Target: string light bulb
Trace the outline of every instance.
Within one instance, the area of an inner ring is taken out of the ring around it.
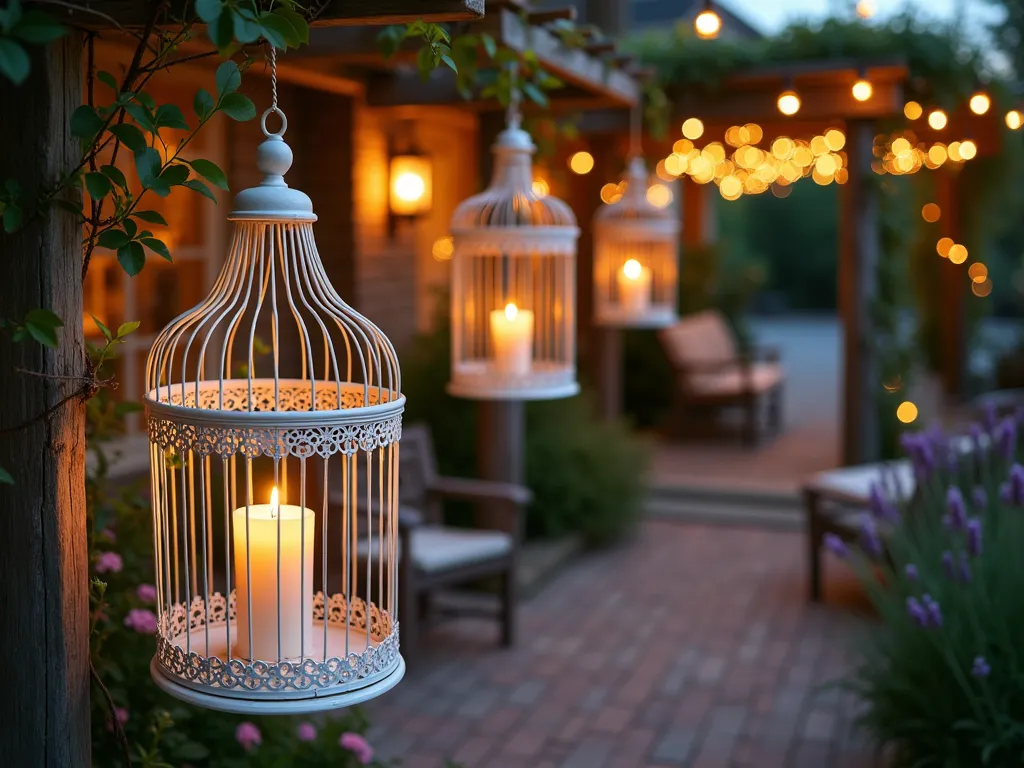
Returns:
[[[948,122],[948,118],[945,112],[940,109],[936,109],[929,113],[927,120],[929,126],[934,130],[938,131],[944,129]]]
[[[972,112],[977,115],[983,115],[987,113],[991,106],[991,98],[983,91],[979,91],[972,95],[969,101],[969,107]]]
[[[873,87],[871,82],[864,77],[860,77],[853,85],[851,91],[854,99],[860,102],[864,102],[870,99],[873,94]]]
[[[694,25],[695,30],[698,36],[703,39],[716,39],[722,27],[721,18],[712,6],[711,0],[705,0],[703,9],[699,15],[695,18]]]
[[[1019,110],[1011,109],[1006,113],[1005,122],[1009,129],[1015,131],[1020,129],[1024,124],[1024,115]]]
[[[801,101],[799,95],[794,89],[790,87],[782,91],[779,95],[777,101],[777,106],[780,113],[787,116],[795,115],[801,109]]]

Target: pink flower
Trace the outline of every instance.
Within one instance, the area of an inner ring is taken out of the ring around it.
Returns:
[[[155,634],[157,627],[157,618],[153,612],[147,609],[131,609],[125,618],[124,622],[125,626],[141,634]]]
[[[246,721],[239,724],[236,730],[236,739],[243,749],[248,752],[259,746],[262,742],[262,737],[258,727],[250,722]]]
[[[317,740],[317,731],[314,725],[308,722],[302,722],[297,728],[298,739],[303,742],[311,742]]]
[[[115,707],[115,713],[117,721],[122,727],[128,722],[129,716],[128,709],[120,707]],[[109,732],[114,732],[113,720],[108,716],[106,728]]]
[[[120,555],[114,552],[104,552],[99,555],[95,568],[97,573],[117,573],[121,571],[123,567],[123,561]]]
[[[141,601],[147,603],[154,603],[157,597],[157,591],[154,585],[146,584],[142,584],[137,587],[136,594]]]
[[[367,765],[371,762],[373,755],[373,750],[365,738],[358,734],[351,732],[347,732],[342,734],[339,740],[339,744],[342,748],[352,752],[361,765]]]

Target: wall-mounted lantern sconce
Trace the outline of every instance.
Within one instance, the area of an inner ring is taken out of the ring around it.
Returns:
[[[389,167],[389,207],[392,217],[415,217],[428,213],[432,205],[432,173],[433,165],[431,157],[415,147],[414,136],[414,126],[409,121],[403,125],[404,143],[392,140]]]

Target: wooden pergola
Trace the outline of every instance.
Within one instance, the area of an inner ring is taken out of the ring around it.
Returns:
[[[696,116],[705,124],[701,143],[721,139],[729,126],[756,123],[762,128],[766,142],[775,136],[808,137],[834,127],[845,130],[848,178],[840,191],[840,223],[837,246],[839,312],[844,332],[842,418],[842,455],[846,464],[875,460],[880,429],[875,396],[883,383],[873,342],[872,304],[877,292],[877,268],[879,256],[879,206],[872,163],[873,142],[883,122],[903,115],[908,68],[900,62],[860,62],[831,60],[761,69],[732,76],[713,91],[669,90],[675,111],[667,139],[644,138],[644,148],[649,159],[668,156],[683,119]],[[592,114],[583,126],[596,166],[588,176],[576,177],[570,202],[585,225],[600,203],[600,185],[619,176],[628,141],[628,125],[625,113]],[[621,365],[618,334],[591,327],[588,291],[591,247],[589,231],[584,234],[580,258],[580,333],[593,377],[600,383],[605,413],[618,413],[621,396]],[[943,316],[941,324],[942,378],[949,395],[961,395],[966,351],[965,318],[969,282],[962,267],[945,260],[936,267],[941,270]],[[998,154],[1002,142],[997,117],[973,115],[965,106],[951,115],[944,131],[933,131],[922,118],[911,125],[920,140],[930,142],[973,137],[982,156]],[[708,229],[710,196],[717,192],[713,184],[699,185],[686,175],[676,182],[682,193],[683,243],[687,246],[707,245],[715,237]],[[920,173],[936,173],[936,198],[942,210],[943,234],[961,242],[962,222],[958,214],[957,172],[945,167]],[[794,117],[782,116],[776,106],[777,95],[786,88],[796,88],[803,105]],[[871,98],[863,102],[855,100],[850,87],[863,76],[874,85]]]

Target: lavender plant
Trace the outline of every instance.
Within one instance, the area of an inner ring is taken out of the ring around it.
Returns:
[[[865,516],[859,544],[849,549],[836,537],[826,543],[849,560],[861,578],[881,621],[869,626],[855,648],[855,666],[845,683],[866,705],[860,724],[891,755],[893,768],[1020,766],[1024,757],[1024,611],[1020,611],[1020,596],[1024,589],[1024,471],[1017,448],[1017,431],[1023,419],[1011,416],[999,421],[990,416],[967,435],[950,438],[937,429],[903,437],[903,446],[913,463],[916,481],[913,498],[900,509],[892,486],[872,492],[871,513]]]

